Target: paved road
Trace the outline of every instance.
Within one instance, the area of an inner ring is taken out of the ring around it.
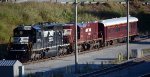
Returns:
[[[102,61],[111,60],[115,58],[117,58],[117,57],[119,53],[126,54],[126,45],[122,45],[122,46],[113,47],[105,49],[98,51],[88,53],[79,55],[79,62],[77,63],[82,64],[90,63],[95,64],[101,64]],[[39,71],[46,70],[50,70],[63,67],[73,65],[74,63],[74,56],[70,56],[68,57],[67,57],[55,60],[51,60],[44,62],[40,62],[38,63],[25,65],[25,73],[33,73]],[[137,48],[137,49],[139,48],[141,49],[150,48],[150,39],[146,39],[148,40],[144,40],[138,43],[130,44],[130,49]]]

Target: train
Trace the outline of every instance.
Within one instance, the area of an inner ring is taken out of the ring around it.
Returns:
[[[44,58],[56,57],[56,56],[74,53],[75,49],[75,24],[73,23],[64,23],[66,24],[47,22],[41,22],[43,23],[39,23],[32,25],[21,25],[16,27],[13,31],[13,35],[11,38],[11,40],[8,45],[8,50],[10,59],[27,60],[36,60]],[[114,18],[97,21],[94,21],[82,23],[78,23],[77,26],[77,38],[78,52],[82,52],[88,50],[99,48],[107,46],[112,45],[119,42],[125,42],[127,37],[127,18],[125,17],[120,17],[118,18]],[[130,26],[129,28],[130,40],[132,41],[138,34],[137,24],[138,20],[136,17],[129,17],[129,22]]]

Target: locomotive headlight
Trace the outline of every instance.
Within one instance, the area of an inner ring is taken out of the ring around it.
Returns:
[[[21,49],[25,49],[23,46]]]

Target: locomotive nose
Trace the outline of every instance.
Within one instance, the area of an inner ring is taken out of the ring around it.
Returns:
[[[13,37],[13,43],[20,44],[28,44],[29,40],[29,37]]]

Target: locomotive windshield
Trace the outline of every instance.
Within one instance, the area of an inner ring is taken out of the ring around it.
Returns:
[[[18,26],[18,27],[14,29],[14,37],[28,37],[32,34],[32,30],[31,26]]]
[[[22,30],[18,31],[15,31],[14,33],[14,37],[29,37],[31,35],[31,31],[29,30]]]
[[[33,31],[30,26],[20,26],[15,29],[14,30],[13,42],[16,43],[20,43],[18,44],[22,43],[20,44],[24,43],[28,43],[30,41],[28,40],[32,38],[31,37],[35,36],[33,35]]]
[[[31,30],[21,30],[17,31],[14,31],[14,35],[13,40],[14,43],[28,43],[29,41],[29,37],[30,37],[32,33],[31,34]]]

